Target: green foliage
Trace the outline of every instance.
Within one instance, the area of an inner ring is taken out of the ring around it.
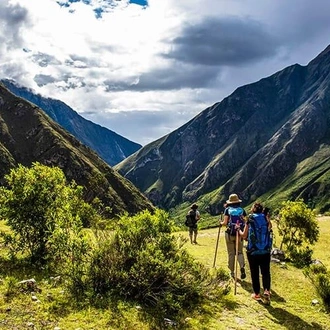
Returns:
[[[12,170],[5,178],[8,184],[8,188],[0,187],[0,217],[5,220],[12,230],[12,233],[3,234],[6,243],[12,247],[12,253],[22,252],[27,253],[33,262],[45,262],[48,258],[53,259],[64,251],[67,243],[72,237],[71,230],[73,230],[75,236],[81,227],[81,223],[80,214],[84,213],[86,218],[88,207],[83,201],[82,196],[82,187],[78,186],[73,182],[67,185],[65,176],[61,169],[54,167],[48,167],[35,162],[30,169],[21,165],[17,168]]]
[[[87,269],[89,261],[91,245],[89,238],[83,230],[81,222],[77,219],[69,216],[66,220],[62,218],[63,222],[57,222],[57,225],[51,236],[49,237],[48,244],[53,252],[50,262],[54,263],[52,268],[54,269],[66,279],[66,287],[73,296],[77,298],[84,295],[85,289],[85,281]]]
[[[283,202],[279,211],[279,215],[276,219],[277,226],[279,234],[282,238],[280,249],[285,249],[291,259],[297,264],[302,261],[304,266],[311,261],[312,250],[306,244],[314,245],[317,241],[319,236],[319,227],[315,215],[312,210],[308,208],[306,204],[301,200],[298,201],[289,201]]]
[[[309,267],[304,270],[304,274],[310,279],[312,283],[315,288],[318,295],[321,298],[325,308],[329,313],[330,309],[330,273],[327,269],[323,264],[319,265],[313,265]]]
[[[119,297],[96,294],[92,297],[92,291],[88,292],[88,296],[78,301],[73,300],[67,289],[67,282],[63,276],[59,278],[47,268],[31,264],[25,259],[19,258],[14,262],[5,256],[7,248],[2,246],[0,250],[0,329],[26,329],[30,327],[29,323],[33,323],[35,329],[52,329],[59,328],[68,330],[85,329],[105,329],[109,330],[128,329],[143,330],[152,329],[262,329],[283,330],[285,324],[285,329],[329,329],[329,314],[319,305],[314,305],[310,303],[315,297],[316,291],[310,280],[300,270],[288,263],[285,267],[275,263],[271,263],[272,283],[272,307],[257,304],[250,298],[251,288],[250,272],[247,272],[247,279],[238,286],[238,295],[233,294],[233,280],[228,281],[227,256],[224,236],[221,232],[216,268],[212,268],[218,227],[200,232],[198,245],[184,243],[184,247],[199,261],[203,263],[216,276],[212,279],[227,290],[229,294],[221,297],[211,292],[207,292],[207,298],[191,308],[181,308],[177,315],[162,315],[154,308],[146,306],[131,299],[127,300],[123,296]],[[323,260],[326,267],[330,268],[330,251],[328,247],[330,236],[330,218],[319,218],[321,236],[314,248],[315,255]],[[40,302],[33,302],[28,291],[20,291],[26,287],[18,284],[21,280],[34,278],[40,291],[34,291]],[[172,234],[178,238],[188,236],[186,231]],[[99,235],[110,236],[110,231],[98,231]],[[9,231],[4,223],[0,221],[0,229]],[[84,281],[86,288],[90,289],[88,281]],[[166,318],[174,321],[176,325],[170,324]],[[294,284],[294,291],[289,284]]]
[[[9,276],[4,279],[4,296],[5,296],[7,300],[9,300],[18,293],[18,290],[17,281],[13,276]]]
[[[327,311],[330,311],[330,272],[325,273],[327,274],[319,274],[317,277],[317,286],[316,286],[318,294],[319,294]]]
[[[94,249],[89,274],[89,280],[92,286],[92,291],[100,295],[112,294],[127,299],[131,299],[148,306],[152,306],[163,313],[175,313],[184,308],[188,308],[193,304],[201,300],[211,281],[208,270],[200,263],[196,262],[179,243],[181,239],[171,234],[173,225],[164,211],[157,210],[155,214],[145,211],[133,217],[123,216],[119,221],[117,230],[111,235],[106,235],[101,239],[99,238],[98,247]]]
[[[296,247],[291,247],[289,251],[288,251],[294,265],[298,268],[303,268],[310,265],[312,261],[313,250],[308,246],[304,248]]]

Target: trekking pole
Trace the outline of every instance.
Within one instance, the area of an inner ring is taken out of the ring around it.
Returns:
[[[219,223],[218,235],[217,238],[215,252],[213,265],[213,269],[215,267],[217,254],[218,247],[220,235],[221,227],[221,223]],[[221,213],[220,218],[220,222],[222,222],[223,218],[223,213]]]
[[[234,295],[236,295],[237,291],[237,280],[238,264],[238,255],[239,239],[239,230],[237,227],[236,232],[236,250],[235,261],[236,259],[235,266],[235,282],[234,291]],[[237,224],[239,224],[239,221],[237,221]]]

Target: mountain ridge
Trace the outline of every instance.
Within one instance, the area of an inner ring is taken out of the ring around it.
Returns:
[[[206,206],[212,214],[218,213],[229,194],[233,192],[238,193],[245,203],[250,203],[257,198],[269,199],[269,192],[281,188],[281,183],[294,173],[301,162],[317,153],[321,146],[328,149],[330,132],[328,123],[330,114],[330,47],[328,47],[306,66],[295,64],[258,81],[238,88],[229,96],[198,114],[195,118],[168,135],[144,147],[114,167],[145,193],[155,205],[170,209],[184,202],[191,202],[200,198],[209,199]],[[301,197],[310,201],[324,211],[330,208],[329,202],[317,203],[319,191],[315,191],[316,176],[311,182],[308,189],[292,191],[288,198]],[[151,177],[147,184],[140,181],[148,172]],[[328,186],[327,180],[323,180],[321,187]]]
[[[36,161],[49,166],[57,166],[61,168],[69,181],[74,180],[78,184],[84,187],[84,197],[86,201],[90,202],[97,198],[106,206],[111,207],[110,216],[115,217],[126,212],[132,214],[148,209],[153,210],[153,206],[147,198],[129,181],[125,179],[114,170],[91,149],[83,144],[54,121],[37,106],[22,98],[15,96],[0,82],[0,184],[4,184],[4,175],[19,164],[29,166]]]
[[[118,134],[104,127],[84,118],[63,102],[59,100],[44,97],[38,94],[33,93],[33,91],[25,87],[18,85],[15,81],[7,79],[0,80],[12,93],[29,101],[35,104],[40,108],[55,121],[79,140],[97,152],[99,156],[105,160],[108,164],[112,166],[118,163],[142,147],[140,144],[133,142]]]

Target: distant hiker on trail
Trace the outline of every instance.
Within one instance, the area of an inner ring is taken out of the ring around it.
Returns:
[[[189,228],[189,235],[191,243],[192,244],[197,244],[197,240],[198,228],[197,223],[200,219],[200,214],[198,210],[198,205],[194,203],[194,204],[191,205],[191,207],[186,216],[186,219],[185,223]]]
[[[254,291],[251,297],[256,300],[261,300],[260,291],[259,268],[262,276],[262,283],[264,291],[263,297],[268,303],[270,300],[270,288],[271,284],[270,265],[272,242],[270,217],[269,219],[263,212],[263,206],[259,203],[254,203],[251,210],[251,214],[249,215],[247,223],[243,230],[239,229],[239,233],[243,238],[247,238],[248,243],[247,246],[247,256],[250,268],[253,291]]]
[[[224,212],[224,218],[222,222],[220,222],[220,226],[226,226],[227,228],[225,232],[225,238],[228,256],[228,269],[229,267],[231,277],[235,278],[235,266],[236,244],[236,223],[238,222],[242,231],[245,223],[246,212],[240,205],[241,201],[236,194],[231,194],[226,202],[227,206]],[[239,264],[241,273],[241,280],[246,278],[245,268],[245,264],[243,252],[243,240],[239,237],[237,256],[237,260]]]

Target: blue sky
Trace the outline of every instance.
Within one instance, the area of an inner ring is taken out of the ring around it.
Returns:
[[[131,140],[144,145],[171,132],[208,107],[232,93],[237,87],[257,81],[295,63],[305,65],[330,44],[330,0],[151,0],[147,1],[137,0],[1,0],[0,5],[0,78],[10,78],[40,94],[63,101],[87,119],[106,127]]]
[[[141,0],[130,0],[130,3],[137,4],[142,6],[146,6],[148,4],[147,1]]]

